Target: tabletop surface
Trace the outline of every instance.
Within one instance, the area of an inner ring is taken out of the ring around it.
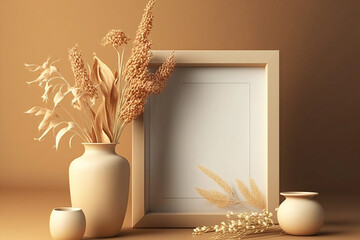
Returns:
[[[70,205],[69,194],[65,191],[50,191],[44,190],[30,191],[0,190],[0,239],[13,240],[33,240],[46,240],[51,239],[48,226],[49,217],[52,209],[56,207]],[[319,202],[324,206],[325,212],[325,224],[320,233],[314,236],[303,237],[280,234],[280,230],[272,234],[265,236],[251,237],[255,239],[280,239],[284,240],[289,239],[339,239],[343,240],[352,239],[360,239],[360,196],[354,196],[332,195],[324,196],[319,197]],[[192,237],[192,229],[158,229],[131,229],[128,216],[120,235],[110,239],[140,239],[144,240],[151,239],[190,239],[195,240],[207,239],[214,235],[207,235]]]

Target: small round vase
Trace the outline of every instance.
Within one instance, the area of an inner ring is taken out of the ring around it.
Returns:
[[[277,214],[279,224],[282,229],[287,233],[293,235],[313,235],[317,233],[323,225],[324,219],[324,211],[321,205],[317,201],[312,198],[319,194],[315,192],[284,192],[280,194],[286,198],[281,204],[278,209]]]
[[[116,143],[84,143],[85,150],[82,156],[72,161],[70,165],[69,172],[71,202],[73,207],[78,207],[82,209],[86,217],[86,226],[85,237],[112,237],[119,234],[123,224],[128,200],[130,173],[130,165],[126,159],[116,154],[115,149]]]
[[[52,236],[54,240],[80,240],[83,238],[86,226],[86,222],[85,217],[83,212],[80,208],[63,207],[59,208],[54,208],[50,216],[50,220],[49,224],[51,236]]]

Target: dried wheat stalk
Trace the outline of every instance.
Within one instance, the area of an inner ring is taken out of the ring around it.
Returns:
[[[212,204],[220,208],[224,208],[228,207],[232,205],[238,204],[238,201],[234,200],[228,196],[216,190],[206,190],[198,188],[196,188],[196,189],[200,195],[210,202]]]
[[[259,209],[265,209],[266,207],[265,197],[264,197],[254,180],[252,179],[249,180],[250,184],[250,191],[248,188],[243,182],[238,179],[236,179],[236,181],[238,188],[246,200],[248,204],[249,204]]]
[[[265,198],[258,187],[254,180],[250,178],[250,189],[241,181],[239,179],[235,179],[240,192],[246,200],[246,202],[239,199],[235,193],[232,187],[223,179],[218,175],[212,171],[204,167],[205,166],[198,165],[199,169],[209,177],[223,189],[227,195],[215,190],[207,190],[196,188],[197,192],[209,202],[214,205],[220,208],[224,208],[228,207],[232,205],[241,205],[247,209],[245,203],[250,205],[261,210],[266,209],[266,203]]]
[[[152,27],[153,16],[151,11],[156,0],[149,0],[138,28],[131,53],[125,67],[124,55],[129,39],[122,30],[110,30],[100,43],[105,46],[111,45],[117,53],[117,69],[114,74],[95,54],[93,66],[87,69],[77,44],[69,50],[69,59],[74,77],[74,84],[72,85],[63,76],[54,65],[55,61],[51,62],[49,57],[42,65],[30,64],[24,64],[30,72],[40,72],[39,76],[34,80],[26,83],[31,84],[36,83],[45,90],[42,98],[46,104],[53,93],[53,103],[51,107],[33,107],[25,113],[43,117],[38,129],[43,132],[40,137],[35,139],[41,141],[52,130],[55,134],[55,146],[57,150],[61,138],[68,133],[72,133],[69,139],[69,146],[76,135],[84,142],[118,143],[122,131],[127,124],[138,117],[143,111],[148,96],[152,93],[159,94],[165,87],[167,81],[174,69],[175,65],[174,53],[163,63],[155,73],[149,73],[148,66],[151,56],[151,44],[148,38]],[[67,99],[73,108],[69,108],[65,103]]]
[[[219,176],[210,170],[200,165],[198,165],[198,168],[215,182],[226,192],[232,196],[235,196],[235,194],[231,186],[224,180]]]

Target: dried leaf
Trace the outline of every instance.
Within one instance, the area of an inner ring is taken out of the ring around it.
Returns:
[[[81,98],[84,96],[84,92],[83,92],[78,88],[74,87],[70,87],[72,88],[69,88],[69,91],[73,94],[73,98],[71,102],[72,106],[77,109],[80,110],[81,110],[82,106],[81,102]]]
[[[108,117],[111,119],[115,119],[116,110],[119,97],[119,93],[118,91],[117,84],[114,83],[111,90],[110,95],[109,103],[110,105],[108,109],[109,109],[109,112]],[[112,128],[112,122],[113,121],[109,122],[109,127]]]
[[[71,143],[72,145],[72,139],[78,134],[75,134],[71,136],[69,140],[69,147],[71,148],[72,147]]]
[[[54,129],[61,124],[65,122],[57,122],[54,121],[50,122],[50,123],[47,128],[42,134],[40,137],[36,138],[33,139],[35,140],[42,141],[44,137],[48,134],[50,130]]]
[[[54,73],[58,71],[56,67],[51,65],[57,61],[55,61],[50,64],[49,63],[50,58],[49,58],[42,64],[44,65],[40,66],[35,64],[25,64],[25,68],[32,72],[35,72],[42,69],[43,70],[38,77],[38,78],[32,81],[27,82],[27,84],[30,84],[38,82],[39,86],[43,86],[41,85],[45,82],[47,82],[48,78]]]
[[[35,114],[35,116],[41,115],[45,113],[46,112],[46,108],[41,108],[43,107],[34,106],[36,107],[33,107],[24,113],[31,114]]]
[[[104,97],[109,97],[111,89],[114,83],[115,78],[112,72],[109,67],[105,64],[96,56],[94,56],[94,61],[92,75],[93,80],[99,84],[100,84],[100,88],[103,93]]]
[[[26,82],[26,83],[30,85],[30,84],[35,83],[39,83],[39,86],[42,86],[42,83],[45,82],[46,82],[46,81],[50,76],[50,69],[45,69],[35,80]]]
[[[112,72],[109,67],[105,64],[96,56],[94,56],[94,61],[92,75],[93,80],[98,83],[103,94],[105,101],[105,106],[104,113],[106,117],[104,115],[102,124],[104,125],[104,129],[112,129],[115,117],[115,113],[117,105],[118,92],[115,83],[115,78]],[[111,131],[107,131],[107,135],[111,137],[108,133]]]
[[[115,71],[114,77],[115,81],[114,83],[115,85],[118,84],[119,80],[118,82],[119,78],[119,76],[118,71]]]
[[[56,113],[49,109],[46,109],[46,111],[44,115],[43,119],[40,123],[38,127],[38,128],[40,131],[47,126],[48,126],[48,125],[52,120],[59,119],[59,117]]]
[[[96,118],[96,114],[92,108],[90,108],[89,107],[91,116],[94,120]]]
[[[94,126],[91,127],[91,131],[90,138],[91,136],[91,141],[94,143],[98,142],[97,139],[96,134],[94,128]]]
[[[111,142],[113,141],[113,137],[112,133],[109,128],[108,125],[106,110],[106,103],[104,99],[103,100],[102,102],[101,102],[95,115],[95,132],[98,139],[98,140],[101,139],[101,142]]]
[[[103,142],[102,134],[103,124],[105,116],[104,117],[105,109],[105,101],[103,98],[103,100],[100,104],[95,115],[95,123],[94,130],[96,137],[99,142]]]
[[[228,207],[237,203],[237,202],[234,201],[226,195],[218,191],[214,190],[206,190],[198,188],[196,188],[197,192],[208,201],[212,204],[213,204],[220,208],[224,208]]]
[[[29,70],[31,72],[35,72],[39,70],[40,68],[41,70],[41,66],[40,66],[36,64],[29,64],[25,63],[25,68]]]
[[[33,114],[36,116],[44,115],[43,119],[40,123],[38,127],[38,128],[40,131],[45,127],[49,125],[51,121],[55,120],[59,120],[59,116],[56,113],[49,109],[36,106],[37,107],[34,107],[25,112],[25,113],[29,114]]]
[[[41,98],[43,99],[43,102],[47,103],[49,93],[52,87],[52,85],[50,85],[47,81],[44,89],[44,93]]]
[[[210,170],[200,165],[198,165],[198,168],[215,182],[226,192],[232,196],[235,196],[235,194],[231,186],[224,180],[216,174]]]
[[[67,122],[68,126],[64,128],[63,128],[58,132],[56,136],[55,143],[56,150],[58,149],[59,143],[61,139],[67,132],[71,131],[74,127],[74,123],[72,122]]]
[[[70,91],[67,91],[64,93],[63,94],[62,89],[64,85],[62,85],[59,89],[57,93],[55,95],[53,100],[54,104],[54,108],[60,103],[69,92]]]
[[[104,129],[102,132],[103,143],[111,143],[112,142],[107,134],[108,133],[105,133]]]

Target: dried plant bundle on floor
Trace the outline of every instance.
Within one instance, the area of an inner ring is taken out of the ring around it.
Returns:
[[[261,236],[261,234],[266,234],[273,233],[278,234],[282,232],[280,228],[275,226],[272,217],[272,213],[265,210],[260,213],[255,212],[234,214],[233,212],[228,212],[226,215],[227,220],[217,225],[211,226],[204,226],[195,228],[192,233],[194,236],[201,235],[208,233],[212,233],[215,235],[210,238],[213,239],[241,239],[246,237],[255,236]]]
[[[72,134],[69,139],[69,144],[71,148],[71,141],[76,136],[80,137],[83,142],[100,143],[117,143],[125,126],[140,115],[144,110],[147,99],[151,93],[159,94],[164,90],[167,81],[174,70],[175,64],[174,51],[154,74],[148,71],[148,67],[151,56],[151,43],[148,37],[153,25],[152,9],[156,0],[149,0],[146,6],[134,40],[131,55],[125,64],[124,55],[129,39],[122,30],[110,30],[100,43],[105,46],[112,46],[117,54],[117,68],[115,73],[94,54],[92,67],[85,64],[77,43],[69,51],[69,59],[74,78],[74,85],[69,82],[58,70],[49,57],[42,65],[30,64],[24,64],[30,72],[41,72],[35,80],[27,82],[29,84],[37,83],[45,91],[41,98],[47,105],[51,95],[53,102],[49,108],[33,107],[25,113],[43,117],[38,129],[43,132],[40,137],[35,139],[41,141],[51,131],[55,133],[55,147],[58,148],[61,138],[68,133]]]

